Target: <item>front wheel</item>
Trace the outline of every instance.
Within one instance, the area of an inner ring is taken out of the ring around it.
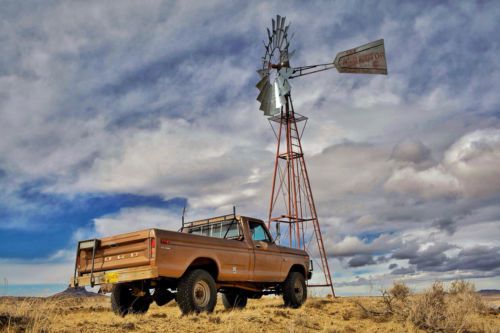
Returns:
[[[301,273],[297,272],[290,272],[287,278],[283,284],[283,297],[285,306],[294,308],[298,308],[306,301],[307,297],[307,288],[304,277]]]
[[[233,309],[238,308],[240,309],[245,307],[247,303],[247,296],[242,294],[242,293],[231,291],[233,292],[228,292],[223,294],[222,297],[223,304],[226,309]]]
[[[202,269],[195,269],[185,274],[178,283],[177,302],[183,314],[206,312],[213,312],[217,299],[217,291],[214,279],[208,272]]]

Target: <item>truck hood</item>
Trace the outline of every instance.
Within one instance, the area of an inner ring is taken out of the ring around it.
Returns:
[[[309,256],[307,252],[301,249],[292,248],[283,246],[278,246],[278,247],[282,253],[294,254],[295,255]]]

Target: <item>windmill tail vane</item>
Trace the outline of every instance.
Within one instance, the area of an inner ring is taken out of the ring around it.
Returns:
[[[291,247],[303,249],[312,254],[313,261],[318,262],[315,266],[320,268],[323,274],[319,274],[319,279],[323,278],[323,283],[313,276],[313,282],[307,283],[311,287],[328,287],[335,296],[327,254],[324,244],[303,151],[302,144],[302,135],[308,118],[294,111],[289,80],[299,77],[335,68],[340,73],[367,74],[387,74],[384,39],[378,40],[338,53],[332,62],[296,67],[290,67],[290,58],[293,52],[289,53],[290,39],[288,35],[290,25],[285,25],[286,18],[277,15],[276,20],[272,19],[271,29],[267,29],[268,41],[264,42],[265,53],[262,59],[262,67],[257,70],[260,78],[256,86],[259,91],[257,99],[260,103],[259,109],[267,116],[277,139],[276,151],[269,209],[268,226],[271,231],[271,224],[276,223],[276,231],[279,241]],[[280,237],[283,229],[285,237]]]

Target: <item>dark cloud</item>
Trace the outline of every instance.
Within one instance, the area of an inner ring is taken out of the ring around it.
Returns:
[[[389,265],[388,268],[389,269],[391,270],[399,266],[397,265],[399,264],[393,263]]]
[[[371,255],[361,254],[362,255],[357,255],[352,258],[348,261],[349,266],[352,267],[359,267],[367,265],[372,265],[376,263]]]
[[[391,271],[391,274],[396,275],[401,275],[412,274],[416,272],[415,269],[416,268],[410,267],[400,267],[402,268],[398,268]]]
[[[455,222],[452,218],[443,218],[445,219],[440,219],[435,221],[432,225],[436,227],[440,230],[445,231],[449,235],[453,235],[455,232],[457,228],[457,224]]]
[[[412,255],[408,258],[411,265],[416,265],[417,270],[426,271],[431,271],[443,266],[446,262],[448,258],[444,252],[451,249],[456,248],[456,246],[448,243],[440,242],[442,243],[437,243],[430,246],[423,251],[419,251]]]
[[[500,247],[496,247],[478,246],[461,249],[455,256],[448,255],[444,252],[453,249],[457,249],[456,245],[445,243],[437,243],[421,251],[416,251],[413,244],[403,249],[395,251],[392,257],[396,259],[408,259],[408,263],[416,268],[416,270],[424,272],[445,272],[458,270],[461,271],[494,271],[500,268]]]
[[[402,246],[397,249],[392,253],[391,257],[395,259],[412,259],[417,257],[417,253],[419,248],[419,245],[415,242],[407,242],[403,244],[402,245]]]
[[[472,270],[488,272],[489,271],[497,271],[500,267],[500,247],[475,246],[475,247],[463,249],[459,252],[457,256],[452,258],[448,258],[440,269],[443,271],[464,270]]]

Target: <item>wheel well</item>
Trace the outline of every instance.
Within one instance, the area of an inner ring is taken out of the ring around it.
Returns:
[[[203,269],[210,273],[215,280],[217,280],[218,272],[218,268],[217,264],[214,260],[210,258],[206,258],[202,257],[203,258],[198,258],[193,261],[189,266],[186,272],[194,269]]]
[[[306,275],[306,272],[304,266],[299,264],[295,264],[290,268],[289,275],[292,272],[297,272],[301,273],[304,277],[305,279]]]

